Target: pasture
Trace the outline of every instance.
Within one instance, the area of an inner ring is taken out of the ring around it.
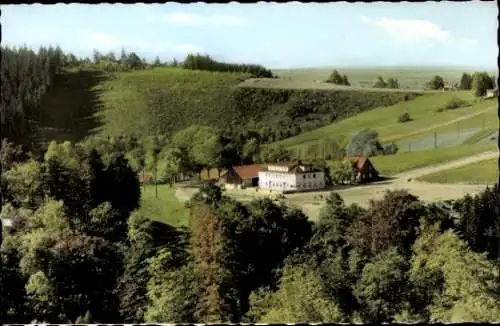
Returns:
[[[481,101],[476,101],[471,92],[467,91],[459,92],[444,92],[422,95],[413,100],[368,111],[302,134],[276,142],[291,149],[302,147],[316,143],[322,140],[330,139],[349,138],[362,129],[368,128],[377,131],[382,141],[394,141],[410,139],[423,134],[431,132],[439,128],[444,128],[437,131],[443,131],[456,128],[457,121],[475,118],[469,125],[461,123],[463,128],[479,124],[489,119],[497,107],[497,99]],[[455,109],[437,112],[455,97],[467,101],[470,105]],[[412,120],[405,123],[398,123],[397,118],[404,113],[409,113]],[[485,113],[482,117],[476,119],[476,116]],[[491,122],[487,122],[489,127]]]
[[[376,169],[383,175],[388,176],[414,169],[441,163],[453,160],[467,157],[484,152],[494,151],[498,149],[497,142],[490,141],[488,142],[481,142],[471,145],[463,145],[452,147],[419,151],[398,153],[393,155],[378,156],[370,158]]]
[[[449,169],[435,173],[430,174],[423,176],[417,179],[422,181],[436,183],[465,184],[485,184],[492,185],[499,181],[499,173],[498,158],[496,158],[460,167]]]

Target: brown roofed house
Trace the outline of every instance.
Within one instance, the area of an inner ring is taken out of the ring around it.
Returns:
[[[374,167],[368,157],[364,156],[351,156],[344,159],[353,161],[354,167],[357,171],[356,180],[360,183],[364,183],[374,181],[378,179],[379,177],[378,171]]]
[[[234,166],[225,173],[225,174],[221,176],[220,181],[224,183],[225,185],[233,188],[237,188],[254,187],[258,186],[258,172],[265,167],[265,165],[259,164],[254,164],[250,165]]]
[[[137,174],[137,178],[138,177],[140,183],[147,183],[145,184],[153,183],[153,175],[150,173],[143,173],[141,172]]]

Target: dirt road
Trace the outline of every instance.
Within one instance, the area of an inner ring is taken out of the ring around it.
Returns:
[[[415,181],[415,178],[425,175],[482,161],[499,157],[499,152],[487,152],[477,155],[426,167],[409,171],[396,175],[394,179],[383,182],[365,186],[351,188],[344,190],[340,190],[339,193],[347,203],[357,203],[363,206],[367,205],[370,198],[380,198],[386,190],[402,189],[406,189],[411,193],[419,197],[421,200],[428,201],[455,199],[462,197],[466,194],[474,194],[484,190],[485,186],[481,185],[447,184],[438,184],[419,181]]]

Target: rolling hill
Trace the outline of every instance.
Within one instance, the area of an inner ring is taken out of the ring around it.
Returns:
[[[471,72],[475,71],[469,67],[451,67],[447,68],[439,67],[381,67],[375,68],[337,67],[321,67],[317,68],[273,69],[273,73],[279,77],[305,83],[312,83],[315,81],[323,81],[327,79],[334,69],[337,69],[340,73],[348,76],[351,85],[361,87],[372,87],[378,75],[382,76],[386,80],[391,77],[398,79],[399,83],[402,88],[413,88],[420,89],[435,75],[439,75],[443,77],[445,81],[450,83],[459,82],[461,76],[463,72]],[[488,72],[492,75],[497,75],[498,71],[489,69]]]
[[[379,107],[390,105],[417,97],[421,92],[410,91],[364,90],[346,87],[342,88],[336,87],[325,89],[282,87],[255,87],[255,80],[275,83],[276,79],[251,79],[249,74],[186,70],[175,68],[157,68],[151,70],[117,73],[96,87],[103,108],[98,115],[103,124],[97,131],[103,134],[114,136],[121,135],[145,136],[159,133],[168,134],[185,128],[193,124],[206,125],[227,130],[249,129],[258,131],[263,138],[269,141],[275,141],[323,126],[331,122]]]
[[[430,142],[433,147],[434,143],[434,133],[436,132],[439,139],[448,138],[454,139],[460,136],[467,138],[477,131],[476,129],[492,128],[494,126],[497,107],[497,99],[479,100],[473,98],[472,92],[462,91],[460,92],[443,92],[427,94],[418,97],[414,100],[361,113],[357,115],[299,135],[277,142],[282,145],[293,150],[302,149],[325,140],[338,140],[345,141],[362,129],[368,128],[377,131],[381,140],[386,142],[390,141],[398,143],[403,150],[405,144],[421,141]],[[462,107],[451,110],[440,111],[448,102],[457,97],[463,100],[467,104]],[[404,113],[409,113],[412,120],[405,123],[398,122],[398,117]],[[412,149],[417,150],[418,146]],[[426,149],[424,145],[421,149]]]

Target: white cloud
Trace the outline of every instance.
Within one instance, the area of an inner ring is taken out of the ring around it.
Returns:
[[[471,47],[478,43],[474,40],[455,36],[451,33],[443,29],[438,25],[426,20],[402,20],[383,18],[373,20],[363,15],[359,20],[363,23],[375,26],[383,30],[393,39],[401,43],[416,43],[427,42],[429,46],[434,46],[438,43],[453,43],[462,46]]]
[[[81,32],[80,37],[84,43],[91,43],[87,45],[89,45],[93,48],[104,50],[111,50],[119,47],[120,43],[118,39],[114,36],[106,33],[100,32],[92,32],[86,31],[88,32]]]
[[[151,16],[149,19],[150,22],[166,22],[171,24],[180,26],[201,27],[209,25],[214,25],[234,27],[240,27],[244,26],[248,23],[246,19],[242,17],[231,16],[227,15],[214,15],[204,16],[196,14],[190,13],[178,12],[174,12],[161,16]]]

